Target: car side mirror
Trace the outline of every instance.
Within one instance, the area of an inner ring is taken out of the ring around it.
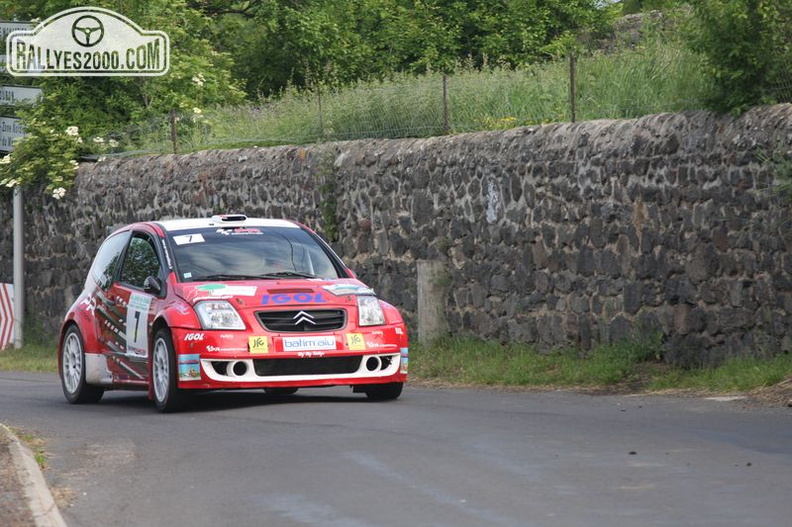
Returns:
[[[157,277],[153,276],[149,276],[144,280],[143,288],[146,293],[152,294],[158,296],[162,293],[162,283]]]

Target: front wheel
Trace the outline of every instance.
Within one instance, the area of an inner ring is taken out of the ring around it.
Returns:
[[[79,329],[73,325],[66,330],[60,350],[61,368],[60,373],[64,395],[69,403],[76,404],[97,403],[103,396],[104,388],[86,384],[86,362],[83,341]]]
[[[166,413],[178,411],[184,407],[188,396],[178,386],[178,373],[176,365],[176,358],[170,331],[166,328],[161,328],[156,333],[153,346],[151,379],[153,383],[154,401],[157,409],[161,412]]]
[[[398,398],[401,394],[404,383],[398,382],[397,383],[379,384],[366,386],[363,390],[366,395],[370,400],[379,401],[393,400]]]

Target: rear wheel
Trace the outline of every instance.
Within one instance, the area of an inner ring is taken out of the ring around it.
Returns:
[[[393,400],[398,398],[402,391],[403,383],[399,382],[397,383],[380,384],[365,386],[363,390],[367,397],[371,400],[378,401]]]
[[[79,329],[73,325],[66,330],[60,350],[61,358],[61,376],[62,386],[65,397],[69,403],[76,404],[96,403],[103,397],[104,388],[87,384],[85,379],[86,375],[86,363],[83,342]]]
[[[178,411],[183,408],[187,400],[187,394],[182,390],[178,388],[178,373],[176,365],[176,358],[170,331],[166,328],[162,328],[157,331],[154,340],[152,359],[152,368],[151,381],[153,385],[154,399],[156,407],[160,412],[166,413]]]

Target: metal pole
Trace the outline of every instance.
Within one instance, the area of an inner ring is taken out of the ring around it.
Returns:
[[[570,77],[569,86],[571,123],[576,123],[576,61],[574,53],[571,53],[569,57],[569,69]]]
[[[14,292],[14,348],[21,348],[23,344],[24,304],[25,289],[24,284],[24,266],[23,217],[23,199],[21,187],[16,186],[14,190],[13,203],[13,210],[14,220],[13,229],[14,233],[13,250],[13,270]]]
[[[444,73],[442,77],[443,97],[443,129],[444,133],[448,134],[450,130],[449,116],[448,99],[448,85],[447,83],[448,79],[447,74]]]

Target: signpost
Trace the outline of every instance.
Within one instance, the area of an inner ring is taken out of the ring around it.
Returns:
[[[33,24],[29,22],[11,21],[0,21],[0,37],[2,40],[2,48],[0,51],[0,65],[5,65],[7,62],[7,58],[5,44],[7,36],[12,32],[19,30],[28,31],[33,29]]]
[[[24,103],[35,103],[40,96],[42,92],[40,88],[25,86],[7,85],[9,86],[0,86],[0,105],[14,105]]]
[[[23,346],[24,301],[23,231],[23,205],[21,189],[17,186],[14,190],[13,204],[14,228],[13,276],[14,284],[12,290],[18,293],[13,296],[13,326],[9,334],[9,339],[13,338],[15,349]],[[18,104],[34,102],[41,95],[41,90],[37,88],[21,86],[1,86],[0,91],[0,106],[13,106]],[[24,127],[19,119],[11,117],[0,117],[0,154],[12,152],[14,139],[24,136]],[[28,31],[33,29],[33,24],[29,22],[11,21],[0,21],[0,42],[5,43],[9,34],[18,30]],[[0,56],[0,66],[4,67],[7,62],[6,48],[4,44]],[[0,341],[0,350],[3,346]]]
[[[8,117],[0,117],[0,152],[11,152],[13,149],[13,145],[14,139],[24,137],[24,127],[22,124],[20,119]]]
[[[12,284],[4,284],[0,283],[0,350],[4,349],[10,345],[14,338],[14,313],[13,309],[14,301],[14,290]]]

